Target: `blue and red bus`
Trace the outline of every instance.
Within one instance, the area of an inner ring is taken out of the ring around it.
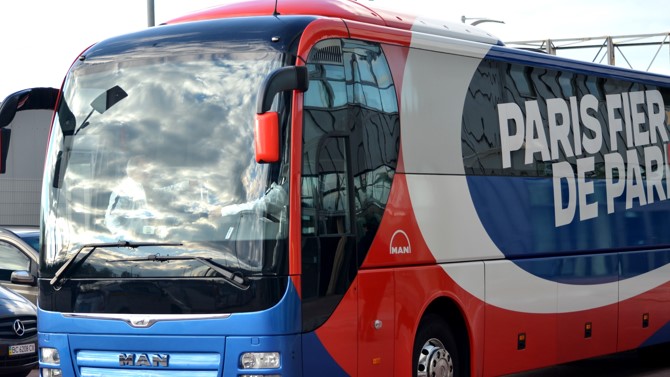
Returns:
[[[41,376],[497,376],[595,356],[659,345],[670,341],[670,267],[668,128],[670,78],[506,47],[500,40],[476,28],[373,9],[368,4],[345,0],[258,0],[208,9],[138,32],[105,40],[86,49],[72,66],[58,92],[46,161],[42,201],[39,294],[39,343]]]

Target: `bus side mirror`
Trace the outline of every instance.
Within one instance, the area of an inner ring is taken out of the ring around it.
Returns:
[[[14,118],[20,103],[23,99],[28,91],[29,90],[23,90],[9,95],[2,103],[0,107],[0,174],[6,174],[6,165],[10,141],[11,130],[4,128],[11,123]]]
[[[297,90],[303,92],[308,89],[308,72],[306,67],[302,66],[290,66],[280,68],[274,71],[267,76],[261,86],[257,98],[257,112],[255,124],[255,158],[258,163],[269,163],[279,161],[280,155],[279,118],[278,112],[269,112],[276,94],[282,92],[290,90]]]
[[[254,134],[255,146],[255,158],[257,163],[269,163],[279,161],[280,155],[279,146],[280,142],[279,137],[279,118],[277,112],[267,112],[263,114],[257,114],[256,117]]]
[[[2,128],[0,128],[0,174],[5,174],[6,170],[6,163],[8,154],[11,132],[11,130]]]
[[[13,120],[17,112],[23,110],[28,110],[43,109],[54,110],[59,93],[59,89],[49,88],[33,88],[19,91],[7,96],[0,106],[0,174],[5,173],[8,153],[10,142],[11,130],[5,129]]]

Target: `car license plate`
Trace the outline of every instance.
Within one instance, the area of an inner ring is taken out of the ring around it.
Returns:
[[[34,353],[35,351],[35,344],[33,343],[29,343],[31,344],[26,344],[10,346],[9,349],[9,354],[10,356],[23,354],[30,353]]]

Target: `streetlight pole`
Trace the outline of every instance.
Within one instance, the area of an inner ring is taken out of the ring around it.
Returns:
[[[504,21],[486,18],[478,18],[480,17],[472,18],[467,18],[464,14],[461,18],[462,23],[465,23],[467,19],[468,20],[476,20],[470,24],[473,26],[475,26],[482,23],[489,22],[496,23],[500,23],[504,24],[505,22]]]
[[[147,11],[148,27],[152,27],[155,26],[155,11],[154,0],[147,0]]]

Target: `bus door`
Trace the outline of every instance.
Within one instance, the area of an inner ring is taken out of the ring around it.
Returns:
[[[393,375],[394,330],[393,269],[359,270],[374,242],[390,192],[398,157],[399,131],[399,115],[395,88],[383,48],[379,44],[347,39],[328,39],[317,43],[308,55],[309,88],[304,94],[302,186],[302,270],[303,328],[305,332],[314,330],[331,357],[339,365],[335,368],[349,375]],[[306,349],[305,360],[310,358]]]
[[[307,375],[341,359],[356,360],[356,341],[357,331],[355,287],[351,287],[357,268],[355,254],[355,234],[352,230],[350,183],[347,138],[327,135],[316,140],[304,155],[302,185],[302,300],[303,330],[308,333],[314,331],[310,336],[316,345],[306,345],[304,351],[305,370]],[[347,375],[347,367],[331,364],[327,370],[340,370]],[[333,347],[339,348],[334,352]]]

